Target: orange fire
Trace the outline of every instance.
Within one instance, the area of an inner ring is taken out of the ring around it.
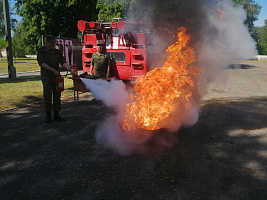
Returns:
[[[186,34],[186,28],[182,27],[177,30],[178,41],[177,41],[166,50],[169,54],[163,66],[147,73],[146,76],[140,77],[136,80],[135,93],[131,95],[132,102],[126,105],[126,111],[124,120],[122,124],[122,128],[129,131],[138,129],[155,130],[168,127],[168,124],[175,122],[182,116],[198,96],[198,84],[196,79],[201,70],[198,66],[191,65],[196,61],[194,51],[192,48],[188,47],[188,43],[190,40],[190,36]]]
[[[220,20],[224,20],[224,15],[225,13],[222,9],[218,8],[218,12],[220,13]]]

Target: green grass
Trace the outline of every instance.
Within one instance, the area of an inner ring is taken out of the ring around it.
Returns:
[[[10,109],[11,108],[24,106],[28,104],[31,104],[36,102],[43,101],[43,94],[42,83],[39,76],[29,78],[18,78],[15,80],[8,79],[8,78],[0,80],[0,110]],[[36,58],[17,58],[13,64],[16,68],[16,72],[22,72],[40,70],[40,68],[37,62]],[[68,77],[64,77],[65,89],[62,93],[62,98],[68,98],[73,96],[73,83],[71,79],[67,79],[70,75]],[[8,73],[8,67],[6,58],[2,58],[0,62],[0,73]],[[64,72],[60,74],[66,74]]]
[[[28,104],[35,103],[43,100],[43,94],[42,83],[40,79],[40,76],[36,77],[30,78],[18,78],[15,80],[6,79],[0,80],[0,110],[10,109],[11,108],[24,106]],[[65,85],[65,89],[62,93],[62,97],[67,98],[73,96],[73,84],[72,80],[65,76],[64,81]]]
[[[16,72],[22,72],[31,71],[40,70],[40,68],[37,62],[37,59],[35,58],[16,58],[16,62],[13,62],[14,67],[16,68]],[[2,58],[2,60],[0,62],[0,73],[8,73],[8,69],[7,58]]]

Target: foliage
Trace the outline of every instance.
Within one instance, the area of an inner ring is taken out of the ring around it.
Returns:
[[[3,0],[0,0],[0,38],[4,38],[5,34],[6,36],[5,31],[5,26],[4,15],[3,4]],[[10,21],[11,25],[11,29],[13,29],[17,21],[16,19],[11,19],[13,18],[10,19],[11,23]],[[10,17],[12,15],[11,11],[10,13]],[[9,9],[10,11],[10,8]]]
[[[257,48],[260,55],[267,55],[267,20],[266,18],[264,26],[260,27],[253,27],[252,32],[252,36],[255,40],[257,43]]]
[[[25,49],[25,47],[20,44],[19,40],[12,38],[12,49],[13,57],[17,58],[18,57],[22,54],[20,53],[23,53]]]
[[[0,17],[0,38],[3,38],[5,35],[5,29],[4,14],[3,8],[2,4],[3,6],[3,2],[4,1],[0,0],[0,14],[1,12]]]
[[[103,20],[110,21],[114,18],[127,18],[129,10],[133,10],[133,8],[136,2],[136,0],[98,0],[97,3],[96,7],[99,11],[98,16],[98,20]]]
[[[0,49],[2,49],[6,47],[6,40],[2,39],[0,39]]]
[[[108,0],[98,0],[96,7],[98,10],[99,8],[98,19],[99,20],[103,20],[110,21],[114,18],[118,17],[122,17],[122,7],[120,3],[120,1],[113,1],[115,2]]]
[[[99,20],[111,20],[116,17],[127,18],[137,18],[141,20],[150,19],[157,20],[157,24],[161,24],[160,19],[169,20],[177,19],[181,20],[181,16],[177,17],[180,12],[177,12],[177,1],[170,1],[166,2],[159,0],[154,0],[152,4],[150,0],[141,1],[143,0],[17,0],[15,6],[16,15],[23,17],[22,23],[14,30],[20,32],[17,41],[14,42],[26,47],[27,53],[34,54],[41,45],[41,35],[53,35],[68,38],[73,38],[81,37],[77,28],[77,22],[80,20],[90,21]],[[257,19],[261,8],[254,0],[232,0],[235,5],[242,5],[247,11],[247,18],[245,22],[252,34],[256,34],[253,24]],[[185,20],[187,20],[187,15],[185,15]],[[198,5],[192,5],[193,7]]]
[[[23,44],[22,42],[21,44],[21,37],[23,33],[22,29],[20,28],[20,24],[18,24],[14,31],[14,34],[12,38],[12,48],[13,52],[12,52],[14,57],[17,58],[19,56],[20,52],[22,52],[25,48]]]
[[[244,23],[246,24],[250,31],[252,31],[254,24],[254,23],[258,18],[261,8],[261,6],[254,2],[256,1],[252,0],[231,0],[233,1],[235,5],[242,5],[247,12],[247,18]]]
[[[70,38],[77,38],[78,29],[77,28],[77,22],[82,19],[87,21],[96,20],[97,16],[96,4],[96,0],[18,0],[15,6],[16,14],[24,18],[21,23],[19,28],[23,30],[21,37],[21,42],[26,46],[32,49],[35,53],[41,45],[41,35],[53,35],[61,37]]]

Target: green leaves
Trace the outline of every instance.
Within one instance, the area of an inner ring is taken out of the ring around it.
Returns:
[[[159,0],[155,1],[148,0],[144,1],[140,0],[17,0],[14,9],[17,15],[23,17],[22,23],[19,25],[19,29],[23,30],[20,37],[20,42],[29,47],[33,51],[37,51],[41,44],[41,35],[53,35],[68,38],[77,38],[79,32],[77,28],[77,22],[80,20],[90,21],[101,20],[111,20],[116,17],[127,18],[127,17],[136,18],[140,20],[150,19],[158,24],[161,22],[161,18],[164,23],[166,20],[171,21],[176,19],[185,21],[189,19],[191,13],[181,10],[177,11],[177,8],[181,8],[182,4],[182,1],[169,1],[167,2]],[[254,38],[258,39],[263,33],[255,32],[253,23],[257,20],[261,7],[252,0],[232,0],[235,5],[242,5],[247,11],[247,18],[245,22]],[[0,37],[4,35],[4,29],[3,16],[0,14]],[[191,6],[193,9],[199,5],[192,4]],[[264,44],[258,48],[265,49]],[[184,13],[184,15],[178,14],[180,13]],[[264,41],[264,39],[260,39],[260,41]],[[0,12],[2,8],[0,5]]]
[[[118,17],[123,18],[127,18],[129,10],[131,10],[132,12],[133,6],[134,5],[136,5],[136,0],[98,0],[97,3],[96,8],[99,10],[98,15],[98,20],[101,20],[112,21],[113,18],[117,18]]]
[[[252,32],[252,36],[255,40],[257,43],[257,48],[260,55],[267,55],[267,20],[265,20],[265,25],[261,27],[253,27]]]
[[[24,1],[19,0],[15,5],[16,14],[24,18],[19,26],[24,30],[21,37],[22,42],[27,46],[31,47],[35,52],[40,47],[41,43],[41,35],[53,35],[61,37],[70,38],[77,38],[78,31],[77,26],[77,22],[82,19],[88,21],[97,20],[96,0],[22,0]]]
[[[233,1],[235,5],[242,5],[247,12],[247,18],[244,23],[247,25],[251,34],[251,35],[257,43],[257,45],[258,53],[261,55],[266,55],[267,53],[267,21],[265,21],[265,25],[261,27],[254,27],[254,23],[258,18],[261,8],[261,6],[256,3],[252,0],[231,0]]]
[[[254,23],[258,18],[261,8],[261,6],[254,2],[256,1],[252,0],[232,0],[235,5],[242,5],[247,12],[247,18],[244,23],[245,23],[248,27],[251,32],[253,25],[254,27]]]
[[[0,14],[1,12],[0,17],[0,38],[4,38],[6,34],[5,33],[5,26],[4,17],[3,2],[4,1],[0,0]],[[11,29],[13,29],[17,20],[15,19],[10,18],[11,25]],[[10,7],[9,10],[11,9]],[[12,14],[11,12],[10,15]]]

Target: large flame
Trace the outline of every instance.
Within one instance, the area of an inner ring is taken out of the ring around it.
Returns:
[[[163,128],[167,128],[169,124],[174,123],[183,116],[186,111],[195,100],[194,99],[198,96],[198,92],[196,78],[200,72],[200,68],[191,64],[196,61],[194,51],[192,48],[188,47],[188,43],[190,40],[190,36],[186,34],[186,28],[182,27],[177,30],[178,41],[177,41],[166,50],[169,54],[163,66],[147,73],[146,76],[140,77],[136,80],[135,93],[131,95],[132,102],[126,105],[126,111],[124,120],[121,127],[126,130],[144,129],[147,130],[155,130]]]

